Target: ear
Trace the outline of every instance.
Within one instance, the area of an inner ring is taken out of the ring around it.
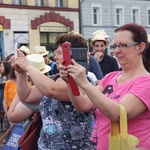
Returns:
[[[145,51],[146,45],[144,42],[142,42],[138,44],[138,51],[139,55],[141,53],[143,53],[144,49]]]

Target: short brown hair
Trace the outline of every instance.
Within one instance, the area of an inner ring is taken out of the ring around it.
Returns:
[[[58,36],[56,39],[55,45],[58,47],[58,46],[63,44],[63,43],[67,41],[68,42],[70,42],[72,47],[77,48],[82,47],[87,48],[88,46],[87,45],[87,41],[83,36],[79,34],[75,34],[74,32],[67,32],[69,33],[64,33]]]

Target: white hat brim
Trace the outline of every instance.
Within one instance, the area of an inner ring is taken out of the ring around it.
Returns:
[[[106,47],[109,45],[109,41],[108,40],[100,39],[94,39],[96,40],[91,40],[90,44],[93,48],[93,43],[97,41],[104,41],[106,43]]]
[[[40,55],[44,56],[49,54],[49,51],[47,51],[43,53],[40,53]]]
[[[45,65],[45,68],[40,71],[40,72],[44,74],[45,73],[49,72],[51,69],[51,67],[47,65]]]

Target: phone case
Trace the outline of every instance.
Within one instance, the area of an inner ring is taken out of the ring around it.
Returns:
[[[62,49],[63,55],[64,65],[67,66],[71,64],[71,56],[70,47],[70,43],[68,42],[66,42],[62,44]],[[68,79],[72,92],[75,96],[78,96],[79,95],[79,91],[78,87],[76,83],[72,77],[68,75]]]
[[[87,66],[88,68],[87,59],[87,48],[83,48],[82,47],[78,48],[71,48],[71,55],[72,53],[71,58],[73,59],[79,64],[84,67],[86,68],[86,75],[87,73]]]

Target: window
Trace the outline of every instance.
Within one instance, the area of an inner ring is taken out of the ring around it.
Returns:
[[[36,0],[36,5],[39,6],[48,6],[47,0]]]
[[[148,26],[150,26],[150,8],[148,8],[147,13],[148,18],[147,16],[148,23]]]
[[[115,7],[115,24],[116,26],[120,26],[120,25],[124,24],[124,11],[123,7],[117,7],[119,6]]]
[[[58,0],[56,1],[57,7],[67,7],[67,0]]]
[[[14,4],[17,5],[26,5],[26,0],[14,0]]]
[[[19,44],[28,44],[29,42],[29,37],[28,33],[24,32],[14,32],[14,41]]]
[[[91,9],[92,13],[91,12],[92,16],[92,25],[93,25],[97,26],[102,25],[102,21],[101,18],[102,20],[101,13],[101,5],[97,4],[99,5],[93,4],[92,5],[92,11]]]
[[[57,32],[59,33],[51,32],[52,33],[46,32],[41,32],[40,35],[40,45],[42,46],[46,46],[46,48],[50,53],[51,58],[54,54],[54,50],[56,49],[55,42],[56,37],[62,33]]]
[[[131,18],[132,20],[131,21],[139,24],[140,22],[140,17],[139,8],[132,7],[131,10]]]
[[[58,7],[63,7],[63,0],[58,0]]]

